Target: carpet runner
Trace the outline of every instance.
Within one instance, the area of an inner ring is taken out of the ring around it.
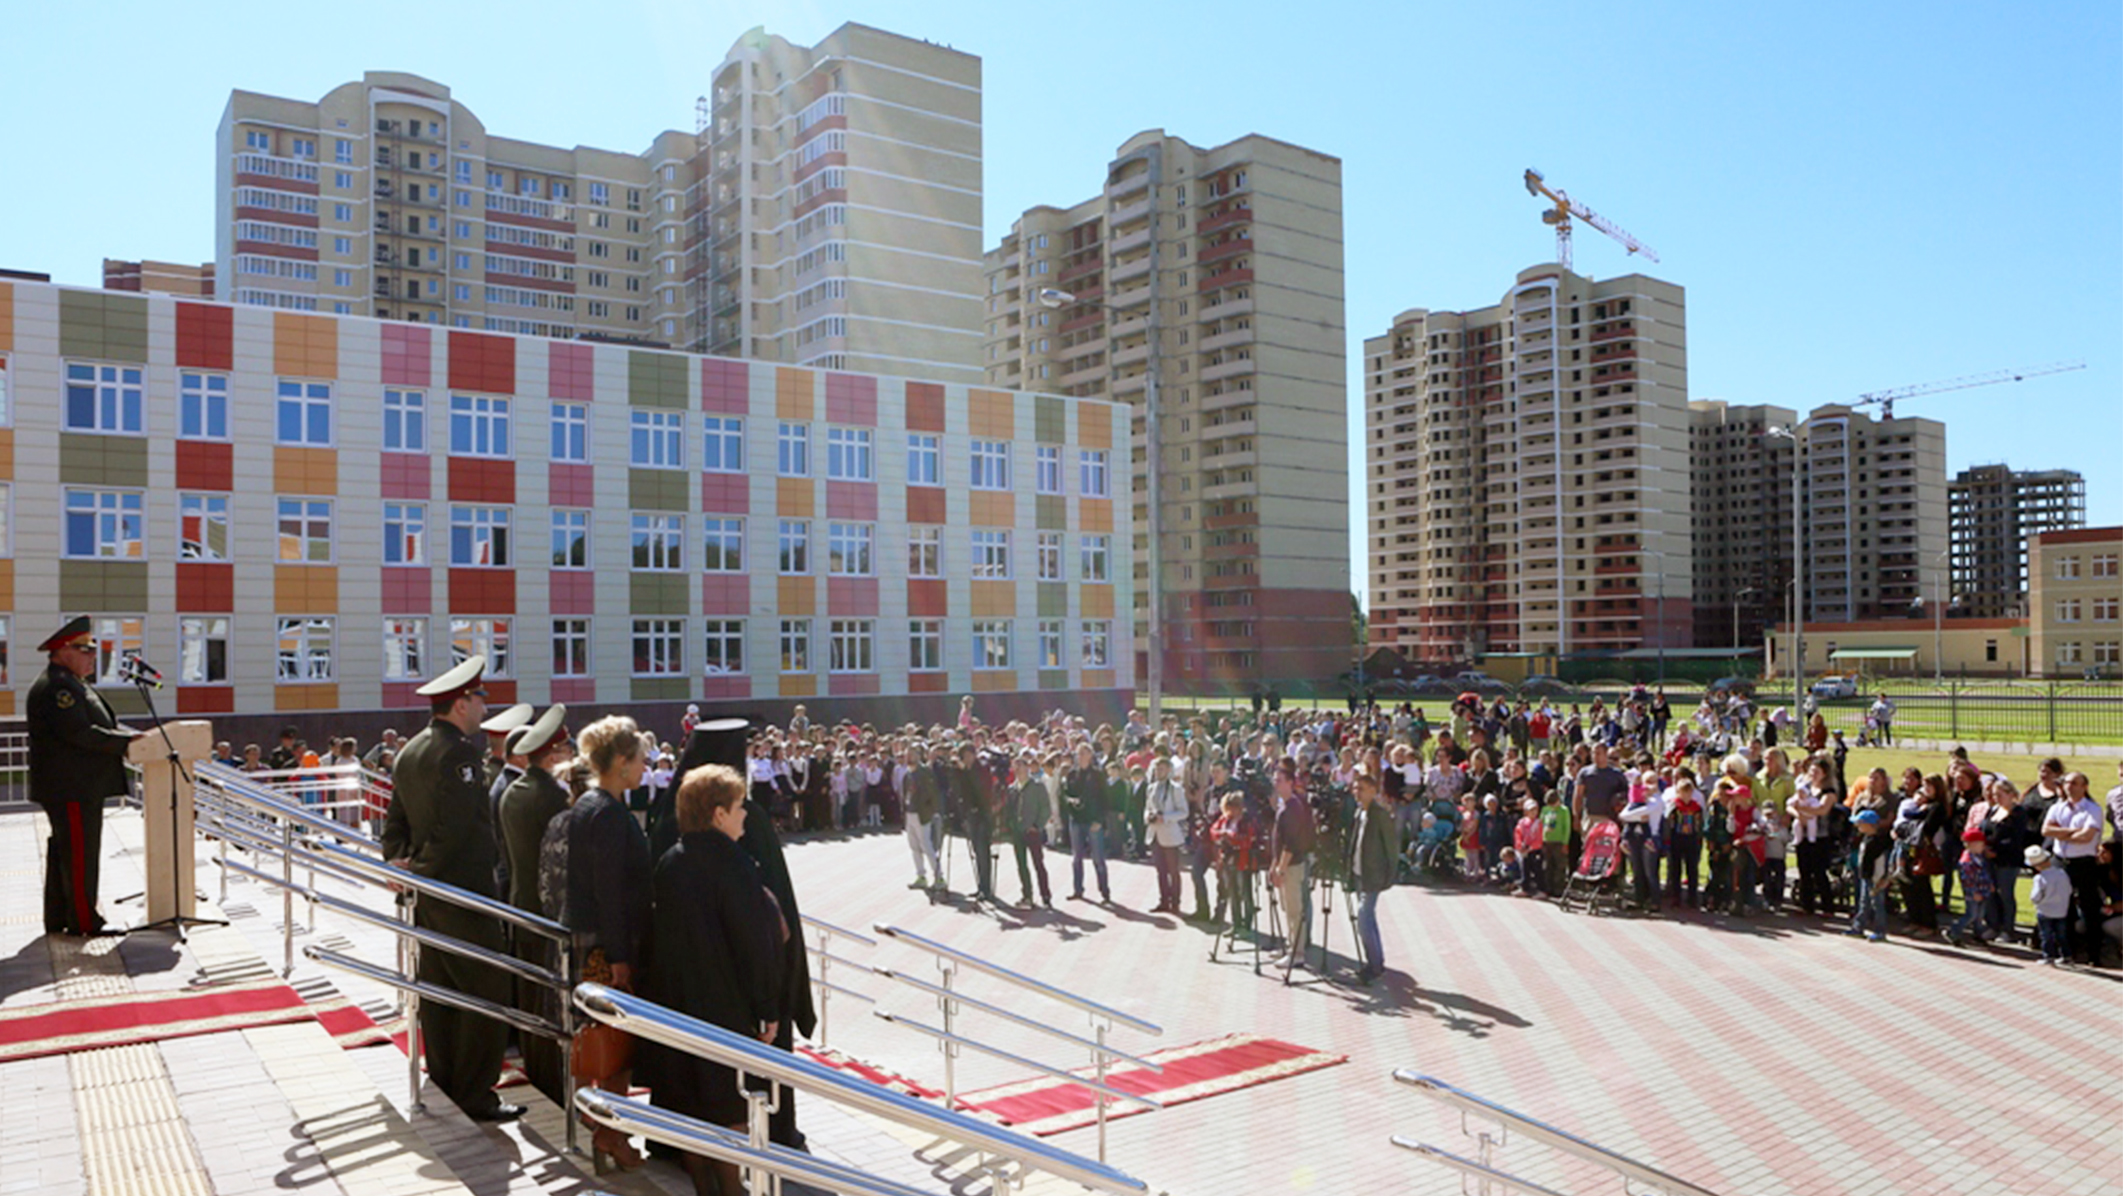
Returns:
[[[188,989],[134,993],[4,1009],[0,1009],[0,1062],[307,1020],[314,1016],[302,996],[280,979],[223,983]]]
[[[1186,1103],[1344,1063],[1348,1058],[1256,1035],[1238,1034],[1148,1053],[1142,1057],[1163,1066],[1162,1073],[1123,1064],[1108,1072],[1107,1083],[1114,1088],[1156,1099],[1166,1106]],[[1094,1093],[1053,1077],[1042,1077],[961,1094],[960,1103],[1025,1132],[1044,1137],[1097,1123]],[[1146,1106],[1108,1099],[1107,1118],[1111,1120],[1151,1111]],[[1083,1068],[1071,1073],[1088,1079],[1096,1074],[1093,1069]]]
[[[900,1094],[921,1099],[940,1099],[945,1093],[941,1090],[928,1087],[908,1078],[882,1069],[837,1051],[800,1045],[796,1048],[805,1056],[819,1063],[861,1078]]]

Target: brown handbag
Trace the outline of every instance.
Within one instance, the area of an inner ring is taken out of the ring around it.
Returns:
[[[574,1080],[582,1085],[598,1083],[630,1067],[636,1042],[632,1036],[614,1027],[601,1023],[593,1023],[578,1030],[573,1040],[570,1071]],[[612,971],[601,948],[592,948],[582,968],[582,981],[611,985]]]

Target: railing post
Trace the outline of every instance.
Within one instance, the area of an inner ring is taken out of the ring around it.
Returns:
[[[557,961],[556,974],[560,979],[558,1021],[566,1036],[560,1042],[566,1117],[565,1146],[569,1153],[579,1155],[578,1126],[581,1118],[575,1109],[576,1084],[573,1073],[573,1062],[575,1031],[575,1014],[572,997],[573,976],[570,938],[553,939]]]
[[[294,969],[293,884],[292,886],[294,825],[292,820],[282,818],[283,921],[284,941],[284,955],[283,978],[290,977]]]
[[[406,1045],[408,1073],[408,1113],[424,1113],[424,1105],[420,1097],[422,1054],[423,1047],[418,1018],[420,1001],[417,993],[401,989],[404,999],[404,1015],[407,1038]],[[409,979],[417,979],[420,944],[410,936],[401,936],[401,944],[405,960],[404,973]],[[403,920],[409,926],[414,923],[418,892],[406,892],[402,897],[400,906]]]
[[[1111,1024],[1094,1016],[1092,1020],[1098,1046],[1094,1053],[1094,1063],[1097,1081],[1102,1085],[1106,1082],[1108,1071],[1107,1036]],[[1098,1157],[1101,1162],[1107,1162],[1107,1098],[1103,1091],[1094,1090],[1093,1094],[1097,1118],[1098,1136]]]
[[[1961,737],[1958,718],[1959,712],[1959,695],[1960,687],[1958,683],[1950,683],[1948,687],[1948,696],[1950,712],[1950,737],[1957,740]]]
[[[210,803],[210,809],[214,811],[214,822],[217,830],[216,855],[220,870],[218,903],[225,907],[228,900],[228,881],[229,871],[227,867],[228,851],[228,821],[226,807],[215,803]]]
[[[829,1045],[829,1024],[831,988],[829,983],[831,931],[821,926],[819,930],[819,992],[818,1041],[821,1049]]]
[[[2045,701],[2048,729],[2048,742],[2054,745],[2057,741],[2056,713],[2058,684],[2052,681],[2046,690]]]
[[[953,962],[947,958],[938,957],[938,964],[942,977],[942,986],[947,992],[938,998],[944,1030],[947,1037],[939,1040],[944,1056],[946,1109],[956,1109],[955,1061],[958,1046],[949,1036],[955,1033],[954,1018],[956,1003],[950,996],[955,968]]]
[[[766,1151],[770,1145],[770,1115],[778,1106],[779,1085],[770,1083],[766,1091],[744,1090],[748,1106],[747,1125],[750,1145],[755,1151]],[[753,1196],[779,1196],[780,1176],[776,1173],[744,1164],[746,1191]],[[740,1068],[737,1078],[740,1087],[744,1085],[747,1075]]]

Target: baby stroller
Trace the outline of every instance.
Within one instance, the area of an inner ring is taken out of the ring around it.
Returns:
[[[1596,916],[1603,902],[1611,911],[1619,904],[1618,865],[1621,858],[1621,830],[1618,823],[1610,820],[1597,823],[1585,834],[1580,862],[1566,884],[1560,903],[1565,910],[1582,910]]]

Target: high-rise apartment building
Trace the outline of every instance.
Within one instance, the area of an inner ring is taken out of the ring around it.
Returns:
[[[1596,281],[1545,263],[1523,271],[1497,305],[1468,311],[1407,310],[1366,346],[1371,641],[1418,660],[1443,664],[1494,652],[1598,653],[1691,644],[1694,594],[1684,292],[1678,285],[1636,274]]]
[[[1855,622],[1924,612],[1923,603],[1941,591],[1930,575],[1947,568],[1948,542],[1944,423],[1910,416],[1881,421],[1846,406],[1833,404],[1814,409],[1805,424],[1804,462],[1807,618],[1833,622]]]
[[[103,259],[103,287],[108,290],[172,294],[203,298],[214,298],[216,263],[190,265],[153,261],[134,261]]]
[[[442,84],[402,72],[372,72],[311,102],[233,91],[218,134],[217,272],[226,295],[239,304],[403,320],[496,332],[648,342],[785,363],[979,382],[980,76],[977,57],[861,26],[848,24],[810,48],[755,30],[741,37],[715,72],[691,132],[661,131],[641,153],[548,145],[496,136]]]
[[[1949,482],[1948,494],[1951,549],[1951,597],[1958,613],[1985,618],[2024,614],[2023,605],[2027,592],[2027,543],[2033,534],[2082,528],[2086,521],[2084,476],[2073,470],[2016,471],[2001,463],[1965,468]]]
[[[1742,405],[1710,400],[1689,402],[1692,485],[1695,643],[1698,648],[1759,646],[1762,627],[1786,617],[1791,574],[1793,439],[1772,434],[1772,428],[1790,433],[1798,423],[1795,410],[1767,405]]]
[[[987,256],[986,370],[991,385],[1123,401],[1135,406],[1136,618],[1162,620],[1166,681],[1183,687],[1331,677],[1351,665],[1346,486],[1346,366],[1340,162],[1331,156],[1254,134],[1206,150],[1153,129],[1129,139],[1107,165],[1101,192],[1075,206],[1030,208]],[[1148,568],[1150,476],[1154,469],[1161,515],[1161,592],[1153,612]],[[1158,459],[1151,463],[1143,409],[1156,403]]]

